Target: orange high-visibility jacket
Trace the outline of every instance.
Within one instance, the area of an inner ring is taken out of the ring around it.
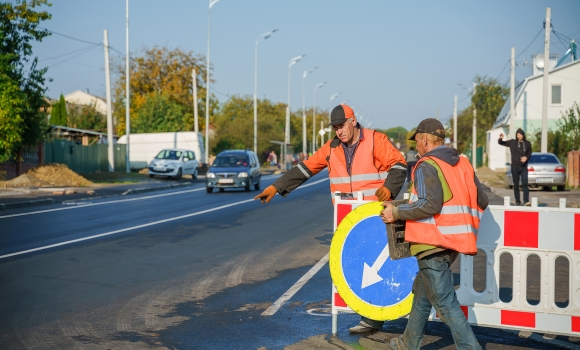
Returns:
[[[351,162],[351,173],[348,172],[344,151],[342,147],[330,148],[330,156],[328,162],[329,177],[331,194],[337,191],[343,193],[349,193],[362,192],[364,200],[370,200],[374,201],[379,200],[375,194],[376,190],[383,185],[388,175],[388,170],[380,170],[376,168],[373,161],[374,139],[374,130],[365,129],[365,138],[361,140],[355,152],[355,156]]]
[[[466,157],[460,156],[457,164],[453,166],[435,157],[423,157],[419,159],[414,169],[423,161],[430,159],[435,162],[440,169],[451,192],[451,198],[444,203],[440,213],[428,218],[420,220],[406,220],[405,240],[414,243],[427,244],[439,247],[451,249],[469,255],[475,255],[477,251],[476,240],[480,221],[483,211],[477,206],[477,189],[474,179],[474,170]],[[410,202],[417,200],[417,192],[413,185]],[[414,182],[415,170],[411,175]]]
[[[285,197],[292,191],[310,178],[324,169],[328,168],[331,181],[331,191],[335,190],[335,185],[339,187],[338,191],[351,193],[357,190],[362,192],[366,199],[376,199],[374,193],[379,187],[384,186],[389,189],[394,199],[405,181],[406,173],[406,163],[404,157],[393,145],[385,134],[360,127],[364,137],[360,140],[351,162],[351,176],[348,175],[344,150],[339,139],[335,137],[327,142],[311,156],[287,172],[272,184],[280,194]],[[364,174],[373,174],[368,177]],[[389,174],[387,179],[384,177]]]

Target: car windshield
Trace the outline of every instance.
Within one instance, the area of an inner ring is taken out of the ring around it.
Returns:
[[[248,158],[249,157],[243,156],[218,156],[215,160],[213,164],[214,167],[247,167],[249,163]]]
[[[560,162],[558,160],[554,155],[546,154],[533,154],[529,162],[530,163],[552,163],[556,164]]]
[[[178,160],[180,159],[182,153],[181,151],[171,150],[162,150],[156,157],[156,159]]]

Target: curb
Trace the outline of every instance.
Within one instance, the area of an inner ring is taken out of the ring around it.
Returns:
[[[72,200],[64,200],[59,202],[64,204],[68,203],[66,202],[85,200],[91,200],[99,198],[105,198],[112,197],[137,194],[162,190],[192,186],[194,184],[186,183],[176,184],[162,186],[131,189],[117,195],[84,198]],[[21,208],[51,204],[60,203],[51,198],[46,199],[30,200],[20,202],[6,203],[0,203],[0,210],[5,210]]]
[[[4,210],[21,208],[35,206],[49,204],[54,204],[54,200],[52,198],[48,198],[46,199],[34,200],[18,202],[10,203],[0,203],[0,210]]]

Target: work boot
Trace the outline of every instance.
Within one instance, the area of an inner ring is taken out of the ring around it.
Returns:
[[[379,328],[373,327],[361,320],[358,325],[357,325],[353,327],[349,328],[349,332],[352,333],[364,333],[375,332],[379,330]]]

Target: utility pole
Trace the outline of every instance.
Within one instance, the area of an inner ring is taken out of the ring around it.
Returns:
[[[473,113],[472,137],[472,157],[473,167],[475,171],[476,169],[476,153],[477,155],[476,134],[477,129],[476,125],[477,117],[476,103],[477,102],[473,101],[474,106]],[[475,98],[476,92],[476,84],[474,81],[473,88],[473,95]]]
[[[129,0],[126,0],[126,96],[125,100],[126,116],[126,172],[130,174],[130,66],[129,59],[130,61],[129,44]]]
[[[457,148],[457,95],[455,95],[454,97],[454,101],[453,120],[454,124],[453,129],[453,146],[456,150]]]
[[[196,134],[196,137],[199,131],[198,116],[198,105],[197,90],[197,86],[196,69],[194,68],[192,72],[193,93],[193,97],[194,117],[194,130]]]
[[[510,136],[513,135],[512,131],[512,127],[515,121],[515,114],[516,116],[515,107],[515,49],[513,46],[511,49],[511,61],[510,84],[510,110],[509,125],[508,130]]]
[[[541,142],[541,152],[545,153],[547,150],[548,114],[548,102],[549,80],[549,57],[550,35],[551,24],[550,20],[551,14],[551,9],[549,6],[546,10],[545,32],[544,55],[543,87],[542,121]]]
[[[104,44],[105,66],[106,90],[107,119],[107,128],[108,150],[108,155],[109,171],[114,173],[114,147],[113,123],[111,101],[110,78],[109,55],[108,35],[108,31],[104,29]]]

